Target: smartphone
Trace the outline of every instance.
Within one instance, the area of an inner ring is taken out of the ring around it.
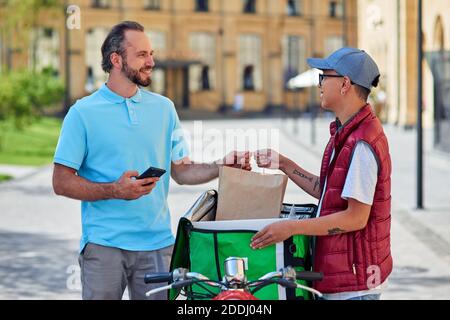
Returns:
[[[141,179],[155,177],[161,177],[166,171],[166,170],[158,168],[153,167],[149,167],[146,171],[137,177],[136,179]],[[143,185],[146,186],[151,184],[146,184],[148,185]]]

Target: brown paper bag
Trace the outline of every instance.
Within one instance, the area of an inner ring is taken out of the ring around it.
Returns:
[[[218,204],[216,216],[216,220],[254,219],[275,218],[279,217],[288,179],[286,175],[282,174],[263,174],[227,167],[221,167],[219,177],[219,187]]]

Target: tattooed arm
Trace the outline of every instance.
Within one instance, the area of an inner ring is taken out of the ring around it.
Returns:
[[[251,247],[255,249],[264,247],[285,240],[291,236],[297,234],[316,236],[324,236],[333,235],[360,230],[366,227],[369,218],[371,206],[350,198],[348,200],[348,207],[346,210],[322,217],[312,219],[298,220],[289,220],[277,222],[269,225],[255,235],[252,240]]]
[[[262,149],[255,152],[256,160],[259,167],[267,168],[272,169],[278,169],[282,171],[296,184],[306,192],[318,200],[320,197],[320,181],[318,176],[312,174],[298,166],[296,163],[275,151],[271,149]]]
[[[306,192],[318,200],[320,197],[320,181],[319,177],[303,169],[291,160],[282,156],[280,158],[280,169],[296,184]]]
[[[371,206],[351,198],[348,198],[348,205],[347,209],[330,215],[308,220],[309,223],[301,224],[297,226],[293,225],[293,230],[294,234],[314,235],[319,236],[333,235],[360,230],[366,226],[370,214]]]

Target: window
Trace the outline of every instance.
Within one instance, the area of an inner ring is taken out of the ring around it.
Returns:
[[[59,36],[57,31],[51,28],[44,27],[40,27],[33,30],[31,34],[31,42],[29,58],[29,65],[37,70],[41,70],[45,68],[51,67],[53,70],[58,71],[60,62],[59,55],[60,45],[59,40]]]
[[[107,80],[107,75],[101,67],[102,57],[101,50],[101,46],[105,39],[108,33],[108,28],[101,27],[97,27],[92,29],[89,29],[86,35],[86,40],[85,61],[87,76],[85,86],[86,91],[89,92],[94,90],[100,88],[102,84]]]
[[[325,50],[324,55],[327,56],[334,52],[335,51],[343,47],[343,43],[344,44],[342,36],[330,36],[325,39]]]
[[[286,14],[289,16],[298,16],[302,14],[302,9],[303,1],[299,0],[288,0],[286,10],[287,10]]]
[[[244,66],[243,77],[243,90],[248,91],[253,91],[255,90],[254,79],[254,66],[252,65],[246,65]]]
[[[198,12],[207,12],[209,11],[208,0],[196,0],[196,6],[195,10]]]
[[[437,16],[434,26],[433,48],[434,50],[443,52],[445,47],[444,26],[442,22],[441,16]]]
[[[243,0],[243,12],[246,13],[256,13],[256,0]]]
[[[203,65],[201,71],[201,88],[204,90],[210,90],[211,88],[210,84],[209,67],[208,65]]]
[[[158,52],[165,51],[167,48],[166,37],[166,33],[161,31],[149,30],[150,31],[146,31],[146,34],[149,38],[151,42],[153,49],[153,51],[154,49],[156,54],[158,54]]]
[[[216,60],[216,46],[214,34],[200,32],[191,34],[190,41],[190,47],[193,52],[197,54],[202,62],[202,65],[194,65],[190,67],[190,90],[194,92],[204,90],[210,90],[215,88],[215,80],[216,74],[215,70]]]
[[[240,46],[239,51],[239,77],[238,81],[239,87],[244,90],[257,91],[262,91],[262,58],[261,53],[262,47],[260,35],[241,35],[239,42]]]
[[[150,39],[154,52],[154,57],[156,61],[156,66],[152,73],[152,82],[149,88],[154,92],[160,94],[164,94],[166,90],[166,84],[165,86],[166,78],[166,73],[164,69],[158,68],[158,57],[162,55],[167,49],[166,33],[161,31],[150,30],[145,32]]]
[[[92,0],[92,7],[97,8],[110,8],[110,0]]]
[[[306,67],[305,60],[306,62],[306,54],[305,42],[304,37],[291,35],[286,35],[283,39],[283,77],[285,85],[292,78],[301,73],[305,71]]]
[[[145,9],[148,10],[160,10],[161,8],[160,0],[146,0],[145,3]]]
[[[343,17],[343,6],[342,1],[344,0],[340,0],[336,1],[330,1],[329,6],[329,16],[333,18],[339,18]]]
[[[94,77],[93,70],[92,66],[87,66],[86,69],[86,79],[85,88],[86,92],[91,93],[96,89],[94,82]]]

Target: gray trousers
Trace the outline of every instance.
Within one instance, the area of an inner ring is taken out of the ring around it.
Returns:
[[[83,300],[121,300],[127,285],[130,300],[143,300],[147,299],[158,300],[167,300],[167,291],[163,291],[147,298],[144,293],[154,288],[166,285],[168,283],[152,284],[144,284],[144,277],[145,273],[154,272],[168,272],[173,246],[153,251],[131,251],[88,243],[79,257],[79,262],[81,270],[82,296]]]

